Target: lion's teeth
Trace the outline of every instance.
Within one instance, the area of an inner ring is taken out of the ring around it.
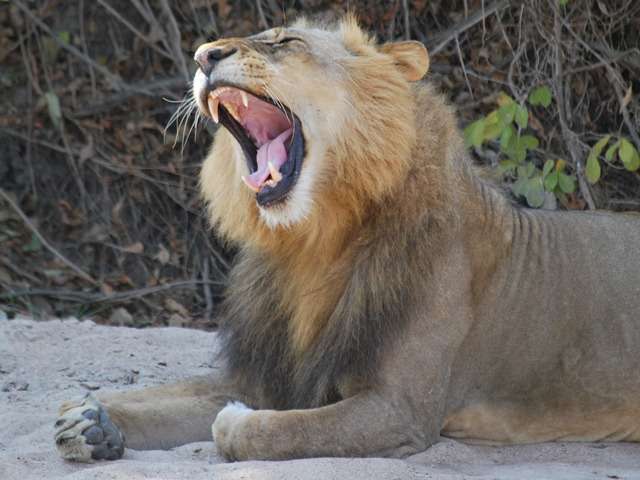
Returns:
[[[209,96],[208,99],[208,105],[210,114],[216,125],[219,121],[218,108],[219,102],[218,98],[215,96]]]
[[[240,91],[242,102],[245,108],[248,107],[249,100],[248,97],[247,93],[244,91]]]
[[[259,190],[249,183],[246,176],[242,176],[241,178],[244,183],[253,191],[257,193],[259,192]]]
[[[271,177],[276,184],[282,179],[282,175],[279,171],[273,164],[271,161],[268,161],[268,166],[271,176]]]
[[[224,106],[227,111],[233,116],[236,121],[240,122],[240,119],[235,105],[230,103],[224,103]]]

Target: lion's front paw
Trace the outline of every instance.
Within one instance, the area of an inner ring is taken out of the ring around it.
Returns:
[[[55,440],[56,446],[62,458],[73,461],[86,462],[94,460],[115,460],[122,457],[124,450],[124,436],[113,423],[106,411],[92,395],[88,394],[83,399],[73,402],[67,402],[61,406],[59,419],[55,422]]]
[[[212,434],[219,454],[228,460],[240,460],[248,458],[246,450],[243,446],[249,439],[244,436],[243,429],[247,420],[254,410],[239,402],[229,402],[218,414],[212,426]]]

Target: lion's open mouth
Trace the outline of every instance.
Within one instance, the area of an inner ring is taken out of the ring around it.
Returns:
[[[272,205],[285,200],[298,179],[304,155],[304,139],[300,122],[296,115],[287,107],[233,86],[219,86],[204,93],[201,104],[208,106],[208,113],[215,122],[219,122],[236,138],[244,152],[250,174],[242,177],[245,184],[256,193],[256,201],[263,207]]]

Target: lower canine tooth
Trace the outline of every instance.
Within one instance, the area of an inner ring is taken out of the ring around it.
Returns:
[[[252,185],[249,182],[245,176],[242,176],[242,181],[253,191],[257,193],[259,192],[259,189],[256,188]]]
[[[211,95],[208,99],[208,105],[210,114],[216,125],[219,121],[218,109],[219,101],[217,97],[211,97]]]
[[[243,91],[240,92],[242,101],[244,107],[248,107],[248,103],[249,101],[247,93]]]
[[[268,167],[270,172],[270,174],[274,182],[277,183],[282,179],[282,175],[279,171],[273,164],[270,160],[268,163]]]

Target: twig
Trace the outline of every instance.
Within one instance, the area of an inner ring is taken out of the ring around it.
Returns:
[[[41,281],[36,277],[30,273],[15,265],[10,261],[8,257],[6,258],[0,255],[0,263],[4,264],[4,265],[15,273],[24,277],[36,284]]]
[[[623,116],[623,119],[635,144],[637,149],[640,150],[640,137],[638,134],[637,129],[632,122],[627,108],[624,102],[624,94],[620,88],[619,84],[620,80],[618,74],[611,66],[612,60],[604,58],[599,52],[588,44],[574,32],[570,25],[568,25],[562,18],[560,20],[567,30],[578,43],[594,55],[604,66],[606,68],[612,83],[620,106],[620,110]]]
[[[402,1],[403,7],[404,26],[405,30],[405,38],[406,40],[410,40],[411,36],[410,26],[409,11],[408,0],[404,0]]]
[[[84,0],[80,0],[79,5],[79,10],[78,15],[79,19],[80,35],[81,42],[84,55],[88,57],[88,49],[86,39],[85,29],[84,12]],[[92,91],[94,98],[96,95],[96,83],[95,74],[93,66],[89,65],[89,72]]]
[[[624,94],[619,85],[619,79],[616,77],[615,72],[611,66],[608,63],[606,66],[620,106],[620,111],[626,126],[635,144],[637,150],[640,151],[640,136],[638,135],[637,126],[635,128],[624,100]]]
[[[258,12],[259,18],[262,28],[267,29],[269,28],[264,12],[262,7],[261,0],[256,0],[256,5]]]
[[[203,291],[205,299],[206,305],[204,316],[207,321],[211,320],[213,309],[213,303],[211,290],[210,286],[207,282],[209,277],[209,265],[210,261],[208,256],[205,255],[203,259],[202,275],[203,285]]]
[[[80,110],[73,111],[72,115],[77,118],[90,116],[107,111],[116,106],[122,106],[124,101],[132,97],[139,96],[144,96],[153,98],[157,98],[162,94],[159,92],[170,92],[175,89],[186,89],[190,83],[181,77],[172,77],[149,82],[149,81],[132,84],[128,84],[125,90],[113,94],[94,104],[90,104]]]
[[[23,140],[28,144],[30,143],[43,146],[57,152],[65,154],[67,153],[66,149],[55,144],[49,142],[25,135],[18,131],[8,128],[4,127],[0,129],[0,133],[10,135]]]
[[[576,173],[582,194],[589,208],[593,210],[596,209],[596,205],[591,194],[589,187],[584,177],[582,161],[575,151],[577,147],[574,133],[569,127],[567,122],[565,106],[564,87],[563,68],[561,56],[562,35],[561,31],[562,27],[559,8],[555,3],[551,5],[554,11],[555,59],[555,65],[554,74],[555,80],[554,84],[557,102],[562,134],[576,169]]]
[[[96,0],[100,5],[117,20],[121,23],[144,42],[151,48],[158,53],[166,58],[173,59],[171,54],[163,50],[156,45],[150,40],[148,36],[141,32],[108,3],[104,0]]]
[[[122,88],[122,83],[120,77],[114,74],[104,67],[89,57],[72,45],[64,42],[41,20],[34,15],[28,7],[20,0],[14,0],[13,3],[33,22],[53,39],[59,47],[67,51],[92,67],[103,75],[116,88]]]
[[[108,295],[73,290],[34,288],[15,290],[11,292],[0,294],[0,299],[22,296],[47,296],[82,303],[112,303],[134,299],[176,288],[187,288],[204,282],[197,280],[188,280],[186,281],[180,281],[162,285],[129,290]],[[215,282],[207,282],[213,284],[218,284]]]
[[[31,141],[33,137],[33,90],[35,85],[31,69],[29,56],[27,52],[27,48],[24,44],[28,42],[30,38],[30,36],[28,32],[23,35],[21,35],[20,50],[26,73],[31,88],[26,88],[27,94],[28,107],[27,122],[27,132],[26,161],[28,167],[29,177],[33,194],[37,198],[37,192],[33,168],[32,151],[32,145]]]
[[[509,4],[509,0],[498,0],[488,7],[479,9],[457,25],[438,35],[433,46],[427,48],[432,56],[440,52],[447,44],[455,39],[464,32],[494,13],[508,6]]]
[[[55,256],[72,270],[80,277],[94,285],[99,285],[99,282],[98,282],[72,262],[50,244],[40,233],[36,227],[21,209],[4,190],[0,188],[0,195],[14,210],[20,217],[25,224],[38,239],[45,248],[46,248]]]
[[[474,96],[472,88],[470,83],[469,80],[466,68],[462,54],[458,37],[456,35],[455,39],[456,47],[459,59],[463,72],[465,79],[466,84],[470,94],[473,99],[475,97]]]
[[[168,22],[166,31],[168,32],[167,39],[163,42],[172,52],[173,59],[179,68],[186,81],[190,78],[189,70],[186,64],[181,45],[181,36],[180,29],[167,0],[160,0],[160,5],[163,12],[167,18]]]

